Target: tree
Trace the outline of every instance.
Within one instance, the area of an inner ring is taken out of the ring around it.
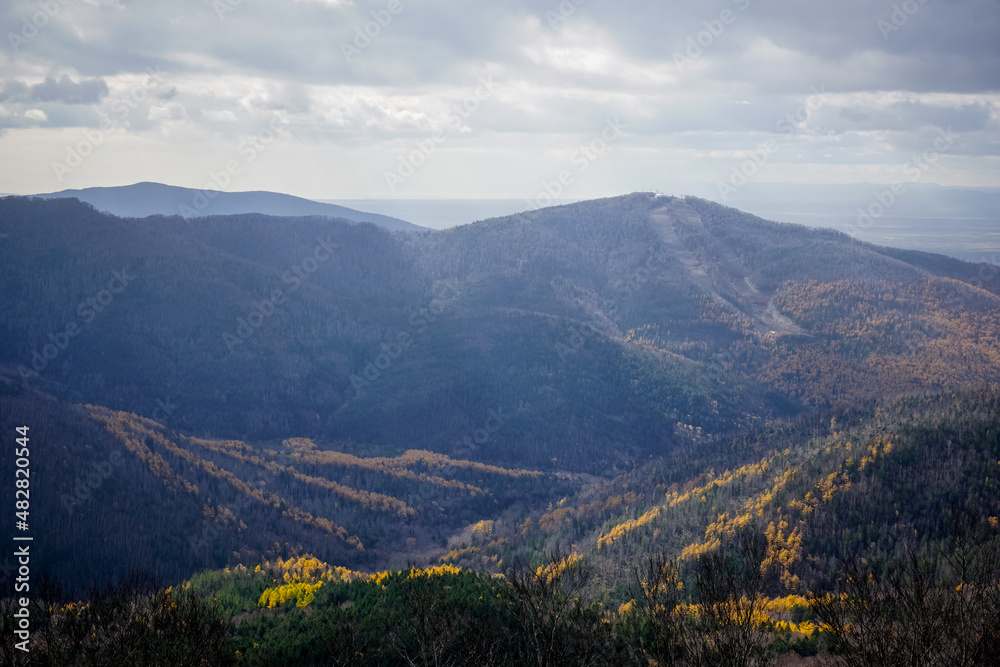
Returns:
[[[685,596],[677,562],[660,555],[648,555],[640,566],[633,571],[634,582],[630,588],[632,600],[626,606],[627,612],[624,616],[624,631],[631,641],[637,656],[637,661],[653,662],[664,667],[687,664],[690,630],[689,609],[682,602]]]
[[[825,662],[838,667],[851,667],[875,664],[902,664],[971,666],[994,663],[996,647],[1000,644],[1000,538],[986,536],[986,528],[960,515],[953,527],[951,536],[938,558],[924,556],[907,546],[903,562],[892,562],[882,558],[852,558],[844,562],[838,590],[815,599],[812,606],[817,618],[827,626],[834,640],[833,653]]]
[[[696,664],[735,667],[767,664],[773,659],[769,634],[764,628],[766,601],[765,590],[776,574],[773,564],[768,558],[768,543],[766,537],[756,526],[743,531],[737,536],[735,553],[718,550],[702,555],[696,568],[695,583],[698,606],[697,639],[689,642],[691,660]]]
[[[32,652],[32,665],[68,667],[110,667],[127,664],[137,667],[156,667],[168,665],[180,667],[209,664],[222,666],[234,664],[234,653],[230,644],[228,621],[224,620],[215,602],[202,599],[189,589],[159,588],[151,578],[134,572],[115,584],[92,590],[86,602],[67,603],[51,612]]]
[[[593,605],[585,605],[579,597],[592,576],[592,570],[576,553],[564,558],[552,553],[543,565],[533,570],[521,564],[512,565],[505,573],[506,595],[502,597],[524,644],[524,654],[518,664],[533,664],[539,667],[549,667],[603,664],[614,648],[608,625],[604,623]]]

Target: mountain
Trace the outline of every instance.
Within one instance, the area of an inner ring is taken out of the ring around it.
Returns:
[[[324,218],[274,218],[258,214],[146,220],[114,218],[71,200],[0,199],[7,237],[0,252],[19,261],[3,262],[1,361],[64,400],[92,403],[151,417],[160,400],[183,404],[164,419],[168,426],[206,435],[255,441],[293,437],[476,456],[489,464],[598,473],[670,451],[692,429],[719,435],[812,407],[846,407],[887,395],[957,389],[1000,376],[996,268],[915,252],[902,253],[860,242],[835,231],[772,223],[702,200],[636,194],[495,219],[434,234],[395,236],[378,227]],[[502,415],[503,428],[477,439],[492,410]]]
[[[90,204],[99,210],[121,217],[143,218],[154,215],[193,217],[257,213],[274,216],[322,216],[360,222],[370,222],[390,230],[407,231],[420,231],[424,228],[393,217],[360,211],[337,205],[318,202],[285,194],[263,191],[241,192],[222,192],[214,189],[200,190],[147,182],[126,186],[89,188],[34,195],[39,198],[75,198]]]
[[[90,544],[120,520],[91,525],[126,490],[141,538],[123,552],[171,577],[264,556],[307,552],[364,569],[435,558],[473,545],[462,532],[481,521],[561,523],[590,489],[646,475],[660,461],[694,451],[667,486],[755,463],[734,441],[791,420],[870,409],[878,402],[914,395],[956,392],[1000,380],[1000,300],[996,266],[866,244],[838,232],[774,223],[699,199],[638,193],[493,219],[432,234],[395,234],[377,226],[324,217],[273,217],[261,214],[119,218],[72,199],[0,199],[0,313],[0,370],[10,381],[0,405],[14,404],[29,422],[63,424],[50,438],[47,503],[72,494],[73,474],[116,453],[129,465],[100,483],[79,528],[66,529],[92,564],[101,561],[101,545]],[[622,490],[624,509],[601,517],[608,530],[655,507],[648,488]],[[208,525],[210,548],[194,555],[174,520]],[[582,538],[555,531],[532,548],[583,546]],[[497,551],[478,554],[477,568],[503,558]],[[169,508],[172,521],[144,522]],[[794,438],[781,451],[807,446]]]
[[[461,245],[437,243],[429,236],[396,237],[376,227],[320,218],[206,217],[193,222],[176,217],[156,221],[112,218],[68,200],[7,199],[4,215],[12,232],[2,251],[27,253],[24,264],[5,264],[3,307],[7,314],[2,361],[38,375],[43,387],[68,400],[95,403],[148,416],[167,398],[184,405],[168,417],[169,425],[199,433],[253,440],[299,437],[458,453],[471,449],[493,464],[599,471],[669,447],[674,423],[689,420],[720,430],[795,410],[793,403],[748,378],[732,376],[699,360],[625,339],[629,303],[644,293],[625,283],[639,267],[653,238],[644,221],[613,242],[629,254],[608,259],[605,234],[615,227],[601,220],[601,206],[584,218],[600,224],[590,235],[563,247],[566,231],[537,226],[537,252],[552,255],[551,271],[568,271],[572,281],[601,279],[609,294],[620,283],[625,307],[599,306],[597,320],[587,304],[564,293],[574,287],[535,273],[549,260],[527,258],[521,276],[507,239],[469,237],[466,229],[447,234]],[[80,333],[55,359],[45,359],[44,350],[73,323]],[[475,442],[492,409],[503,416],[503,429]],[[26,267],[31,263],[69,290],[38,282]],[[697,295],[678,303],[682,319],[697,315]],[[736,336],[723,325],[710,331],[715,336]],[[477,273],[455,272],[456,260]],[[103,295],[106,305],[88,301]],[[129,282],[121,287],[116,272]]]

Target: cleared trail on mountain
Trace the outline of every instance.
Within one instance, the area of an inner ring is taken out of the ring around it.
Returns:
[[[688,271],[691,281],[702,291],[715,299],[739,310],[753,319],[759,333],[778,335],[799,335],[807,333],[778,311],[773,302],[773,293],[761,291],[750,282],[749,273],[741,260],[729,246],[706,230],[698,213],[681,198],[663,198],[664,204],[650,213],[650,219],[664,245]]]

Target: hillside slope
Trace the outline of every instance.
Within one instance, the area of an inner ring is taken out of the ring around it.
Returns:
[[[359,571],[307,555],[260,558],[251,553],[231,567],[204,572],[168,589],[143,588],[132,580],[92,594],[88,605],[47,595],[36,606],[39,617],[48,606],[50,620],[36,630],[47,664],[64,664],[87,647],[120,663],[138,649],[159,657],[168,646],[188,648],[194,643],[217,664],[392,665],[437,661],[449,664],[536,664],[555,654],[559,665],[733,664],[749,653],[759,665],[813,663],[986,665],[1000,635],[996,613],[1000,580],[997,471],[1000,455],[1000,389],[995,386],[960,393],[897,400],[823,424],[815,418],[775,426],[722,446],[695,448],[605,483],[598,481],[522,521],[517,514],[473,524],[454,539],[457,546],[436,565],[412,563],[381,571]],[[90,411],[127,428],[148,428],[155,441],[164,431],[130,417],[97,409]],[[319,453],[311,444],[290,443],[298,464]],[[121,609],[130,610],[130,642],[122,642]],[[234,443],[214,443],[214,451],[246,451]]]
[[[764,533],[781,575],[770,593],[776,597],[832,588],[844,562],[865,557],[902,563],[908,551],[933,559],[954,551],[953,541],[964,517],[983,523],[1000,538],[1000,387],[994,385],[955,394],[931,395],[886,401],[872,410],[853,411],[824,424],[812,419],[776,425],[715,446],[695,446],[611,480],[596,483],[543,510],[493,523],[489,534],[466,533],[452,541],[456,548],[442,559],[444,563],[482,568],[483,564],[536,558],[540,552],[579,553],[601,573],[594,591],[622,591],[632,567],[652,554],[678,560],[683,567],[693,568],[701,557],[732,546],[744,532],[753,528]]]
[[[252,441],[305,437],[346,447],[418,448],[506,466],[606,472],[673,449],[693,430],[710,439],[810,407],[845,407],[886,395],[949,390],[1000,379],[1000,299],[980,277],[990,266],[931,261],[921,254],[911,263],[834,232],[770,223],[698,200],[635,194],[491,220],[435,234],[395,236],[377,227],[322,218],[274,218],[256,215],[121,220],[68,200],[0,200],[5,229],[0,363],[62,398],[152,417],[160,401],[178,406],[157,419],[193,433]],[[502,415],[502,425],[483,431],[492,411]]]
[[[118,572],[99,565],[103,547],[86,541],[115,525],[132,526],[144,537],[121,547],[132,562],[157,562],[155,570],[169,576],[257,557],[308,551],[339,563],[371,566],[437,557],[490,568],[520,550],[531,554],[558,546],[633,557],[629,540],[672,517],[670,549],[703,549],[720,514],[724,531],[750,498],[701,507],[699,497],[668,508],[667,489],[717,485],[727,469],[744,471],[723,486],[763,497],[777,472],[808,463],[800,477],[811,489],[814,471],[861,487],[844,461],[869,454],[819,453],[829,444],[779,430],[787,417],[810,419],[829,410],[871,410],[876,401],[931,392],[951,392],[1000,381],[1000,303],[989,267],[873,247],[833,232],[771,223],[705,202],[640,193],[490,220],[436,234],[395,235],[377,226],[319,217],[277,218],[260,215],[121,219],[72,200],[1,199],[0,362],[18,411],[57,430],[46,441],[61,444],[43,466],[53,512],[73,481],[58,471],[87,470],[96,447],[105,461],[116,451],[130,463],[124,478],[94,492],[95,510],[111,503],[109,524],[93,523],[104,511],[78,515],[63,529],[102,578]],[[757,444],[751,457],[733,442],[773,428],[785,445]],[[177,521],[210,527],[206,550],[192,550]],[[470,543],[469,525],[494,526]],[[169,505],[170,521],[148,523]],[[766,510],[776,527],[791,518]],[[120,486],[125,496],[105,496],[101,490]],[[815,571],[801,568],[788,576],[815,577]],[[866,452],[876,437],[858,433]],[[65,563],[66,547],[51,548]]]

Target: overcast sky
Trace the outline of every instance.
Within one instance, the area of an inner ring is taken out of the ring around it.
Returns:
[[[896,0],[813,1],[713,0],[680,3],[649,0],[496,0],[2,0],[0,7],[0,192],[31,193],[150,180],[197,188],[216,181],[227,191],[265,189],[316,198],[537,197],[548,187],[566,198],[587,198],[656,189],[673,194],[712,194],[720,182],[889,183],[897,179],[943,184],[1000,187],[1000,2],[993,0]]]

